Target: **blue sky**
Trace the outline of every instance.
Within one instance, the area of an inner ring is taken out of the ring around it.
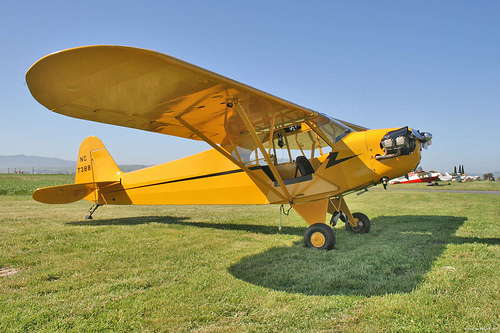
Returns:
[[[453,165],[464,164],[466,172],[477,173],[500,171],[500,141],[497,136],[500,115],[500,1],[157,1],[19,1],[3,2],[0,14],[0,70],[0,155],[26,154],[75,160],[80,142],[89,135],[99,136],[119,164],[158,164],[210,148],[205,143],[69,118],[46,110],[31,97],[25,82],[25,73],[34,62],[52,52],[78,46],[98,44],[126,45],[151,49],[179,58],[298,104],[368,128],[379,128],[408,126],[434,134],[433,145],[424,153],[421,165],[427,170],[453,171]]]

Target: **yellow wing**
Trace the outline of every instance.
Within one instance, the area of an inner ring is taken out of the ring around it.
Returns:
[[[294,104],[235,81],[161,53],[148,50],[119,46],[88,46],[58,52],[42,58],[30,68],[26,75],[27,84],[35,99],[52,111],[73,117],[198,140],[201,139],[177,120],[180,117],[216,144],[225,144],[246,130],[239,117],[235,117],[230,107],[235,101],[244,107],[256,131],[268,129],[273,124],[281,127],[295,124],[317,117],[318,113]],[[354,126],[355,131],[363,128]],[[343,123],[348,126],[353,124]]]

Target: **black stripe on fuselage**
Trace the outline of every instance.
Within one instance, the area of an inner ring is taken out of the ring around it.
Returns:
[[[162,185],[181,182],[201,179],[215,177],[228,175],[243,172],[243,170],[241,169],[238,169],[234,170],[222,172],[214,173],[199,176],[184,178],[173,180],[163,182],[155,183],[127,188],[124,189],[126,190],[130,190],[149,187]],[[255,170],[262,169],[262,167],[260,166],[257,166],[249,168],[251,170]]]

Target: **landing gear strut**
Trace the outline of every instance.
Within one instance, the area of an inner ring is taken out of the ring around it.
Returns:
[[[338,218],[345,222],[345,227],[348,232],[353,233],[368,233],[370,229],[370,222],[369,218],[365,215],[361,213],[351,213],[343,197],[339,197],[329,201],[328,212],[332,214],[332,217],[330,222],[333,227],[337,224]]]
[[[310,226],[306,230],[304,236],[305,246],[318,249],[326,250],[330,250],[334,248],[336,240],[335,232],[332,227],[337,224],[339,219],[345,222],[347,231],[353,233],[367,233],[370,229],[370,220],[363,213],[351,213],[343,197],[326,198],[306,203],[293,204],[293,207]],[[332,214],[331,222],[332,228],[327,224],[320,221],[325,221],[327,212]]]
[[[99,204],[95,204],[90,208],[89,213],[85,218],[88,219],[92,219],[93,217],[92,218],[93,213],[97,210],[98,207],[103,206]]]

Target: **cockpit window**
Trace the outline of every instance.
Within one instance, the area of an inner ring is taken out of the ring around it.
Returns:
[[[266,151],[275,165],[285,163],[294,162],[297,156],[304,156],[309,159],[321,156],[329,153],[333,144],[353,130],[341,123],[322,114],[318,114],[314,118],[304,119],[295,123],[283,123],[275,124],[275,128],[256,128],[256,133]],[[253,143],[250,136],[240,136],[245,132],[240,130],[239,135],[235,140],[234,144],[233,155],[246,165],[263,165],[267,164],[261,153]]]

